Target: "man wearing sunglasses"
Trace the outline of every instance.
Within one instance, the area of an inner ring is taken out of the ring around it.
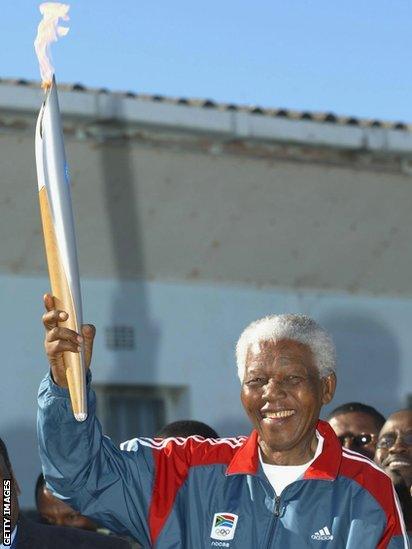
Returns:
[[[373,460],[379,433],[385,423],[385,419],[376,409],[371,406],[356,402],[351,402],[342,405],[334,409],[328,416],[328,421],[338,437],[343,447],[360,453]]]

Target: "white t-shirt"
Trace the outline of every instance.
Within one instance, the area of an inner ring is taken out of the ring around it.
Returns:
[[[282,492],[287,486],[295,481],[304,474],[306,470],[321,453],[323,448],[323,437],[316,431],[316,435],[318,439],[318,445],[314,457],[308,462],[304,464],[295,466],[281,465],[274,465],[263,462],[260,447],[259,450],[259,458],[264,472],[270,483],[274,489],[277,496],[280,496]]]

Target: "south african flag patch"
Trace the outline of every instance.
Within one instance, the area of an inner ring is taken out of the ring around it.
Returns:
[[[214,514],[211,533],[210,538],[218,540],[232,540],[234,537],[236,527],[238,519],[238,515],[223,512]]]

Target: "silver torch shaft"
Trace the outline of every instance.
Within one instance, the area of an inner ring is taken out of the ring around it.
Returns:
[[[58,323],[81,334],[82,322],[82,303],[74,222],[68,169],[66,159],[60,112],[55,77],[46,90],[46,94],[37,120],[35,142],[36,161],[40,207],[45,247],[52,292],[58,309],[66,311],[69,315],[67,321]],[[79,353],[65,352],[63,356],[73,413],[77,421],[84,421],[87,416],[87,407],[84,350],[83,345]]]

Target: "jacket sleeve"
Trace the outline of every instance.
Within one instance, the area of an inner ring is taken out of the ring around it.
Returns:
[[[409,549],[410,547],[410,539],[406,533],[405,535],[397,536],[393,536],[390,541],[388,546],[387,544],[388,549]]]
[[[150,546],[150,536],[148,524],[148,517],[152,493],[154,473],[154,463],[151,449],[136,443],[123,451],[116,447],[108,437],[103,435],[101,426],[95,415],[96,404],[94,391],[90,389],[90,374],[88,374],[87,390],[88,398],[88,418],[80,424],[73,417],[68,391],[56,385],[49,374],[41,382],[38,398],[38,434],[40,455],[46,482],[53,492],[82,513],[119,534],[127,534],[138,540],[145,546]]]

